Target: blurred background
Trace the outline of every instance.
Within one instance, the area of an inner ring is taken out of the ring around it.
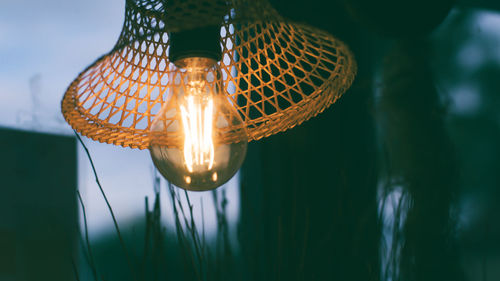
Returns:
[[[215,192],[193,193],[170,187],[155,171],[148,152],[123,148],[81,138],[92,158],[102,189],[98,185],[86,152],[60,113],[60,102],[67,87],[80,71],[112,48],[118,38],[124,18],[125,0],[44,0],[1,0],[0,5],[0,143],[3,147],[0,192],[0,280],[384,280],[500,280],[500,123],[500,82],[500,4],[492,0],[470,1],[370,1],[366,0],[306,1],[269,1],[283,16],[326,30],[349,45],[358,62],[358,73],[354,84],[340,100],[322,114],[298,127],[249,145],[247,159],[237,176]]]

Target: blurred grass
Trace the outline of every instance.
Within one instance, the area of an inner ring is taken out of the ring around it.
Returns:
[[[167,182],[166,193],[170,201],[175,223],[174,236],[170,235],[162,221],[161,194],[161,179],[158,173],[154,170],[153,188],[155,192],[154,202],[151,209],[149,197],[145,197],[144,242],[140,248],[130,251],[106,194],[100,182],[90,153],[79,135],[75,132],[78,140],[83,147],[91,165],[97,184],[112,217],[115,231],[121,248],[121,253],[125,258],[130,274],[125,276],[126,280],[197,280],[201,281],[232,280],[237,280],[242,278],[235,278],[235,274],[232,250],[230,245],[228,227],[226,216],[227,199],[223,190],[220,195],[216,190],[212,192],[212,203],[215,207],[217,220],[217,232],[214,247],[210,246],[205,236],[204,219],[201,228],[196,225],[193,210],[194,206],[187,191],[178,188]],[[123,280],[123,278],[110,277],[106,267],[110,264],[109,260],[100,264],[95,259],[89,236],[85,205],[78,190],[77,195],[80,203],[84,222],[84,236],[81,240],[83,255],[95,281]],[[75,269],[75,280],[80,280],[77,267]],[[178,253],[182,258],[182,263],[177,260],[176,255]],[[176,260],[175,265],[169,265],[172,260]],[[203,213],[203,204],[201,200],[200,205]],[[175,238],[176,243],[172,243],[171,238]],[[187,201],[187,208],[183,203]],[[112,257],[116,260],[120,257]]]

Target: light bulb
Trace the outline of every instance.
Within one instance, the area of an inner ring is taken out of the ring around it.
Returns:
[[[171,85],[168,90],[168,99],[162,106],[152,123],[151,129],[150,154],[155,165],[161,174],[174,185],[189,190],[201,191],[213,189],[223,184],[233,177],[242,164],[246,154],[248,139],[244,123],[236,109],[229,101],[223,87],[220,68],[214,59],[200,57],[189,57],[175,62],[176,68],[170,73]]]

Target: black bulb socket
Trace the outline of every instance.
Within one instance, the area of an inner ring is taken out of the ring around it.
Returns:
[[[186,58],[197,57],[209,58],[218,61],[220,61],[222,57],[222,53],[220,41],[220,26],[207,26],[183,31],[170,33],[170,37],[169,60],[175,64],[176,62]]]

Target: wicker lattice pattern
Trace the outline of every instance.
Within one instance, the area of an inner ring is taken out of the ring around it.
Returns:
[[[308,26],[287,21],[282,18],[264,1],[232,1],[230,10],[218,0],[204,0],[203,12],[196,10],[190,1],[182,1],[178,4],[168,6],[165,1],[127,0],[125,23],[118,42],[112,51],[100,58],[81,73],[69,86],[62,101],[62,112],[69,124],[80,133],[95,140],[140,149],[148,148],[151,134],[149,130],[156,115],[168,98],[169,76],[174,66],[168,59],[169,40],[168,32],[203,24],[212,24],[218,21],[221,26],[220,40],[223,51],[223,58],[220,63],[224,86],[231,103],[235,106],[245,123],[249,140],[256,140],[291,128],[318,114],[338,99],[352,83],[356,70],[356,64],[352,55],[344,44],[327,33]],[[195,19],[197,15],[203,20],[181,22],[189,12]],[[228,13],[221,24],[220,13]]]

